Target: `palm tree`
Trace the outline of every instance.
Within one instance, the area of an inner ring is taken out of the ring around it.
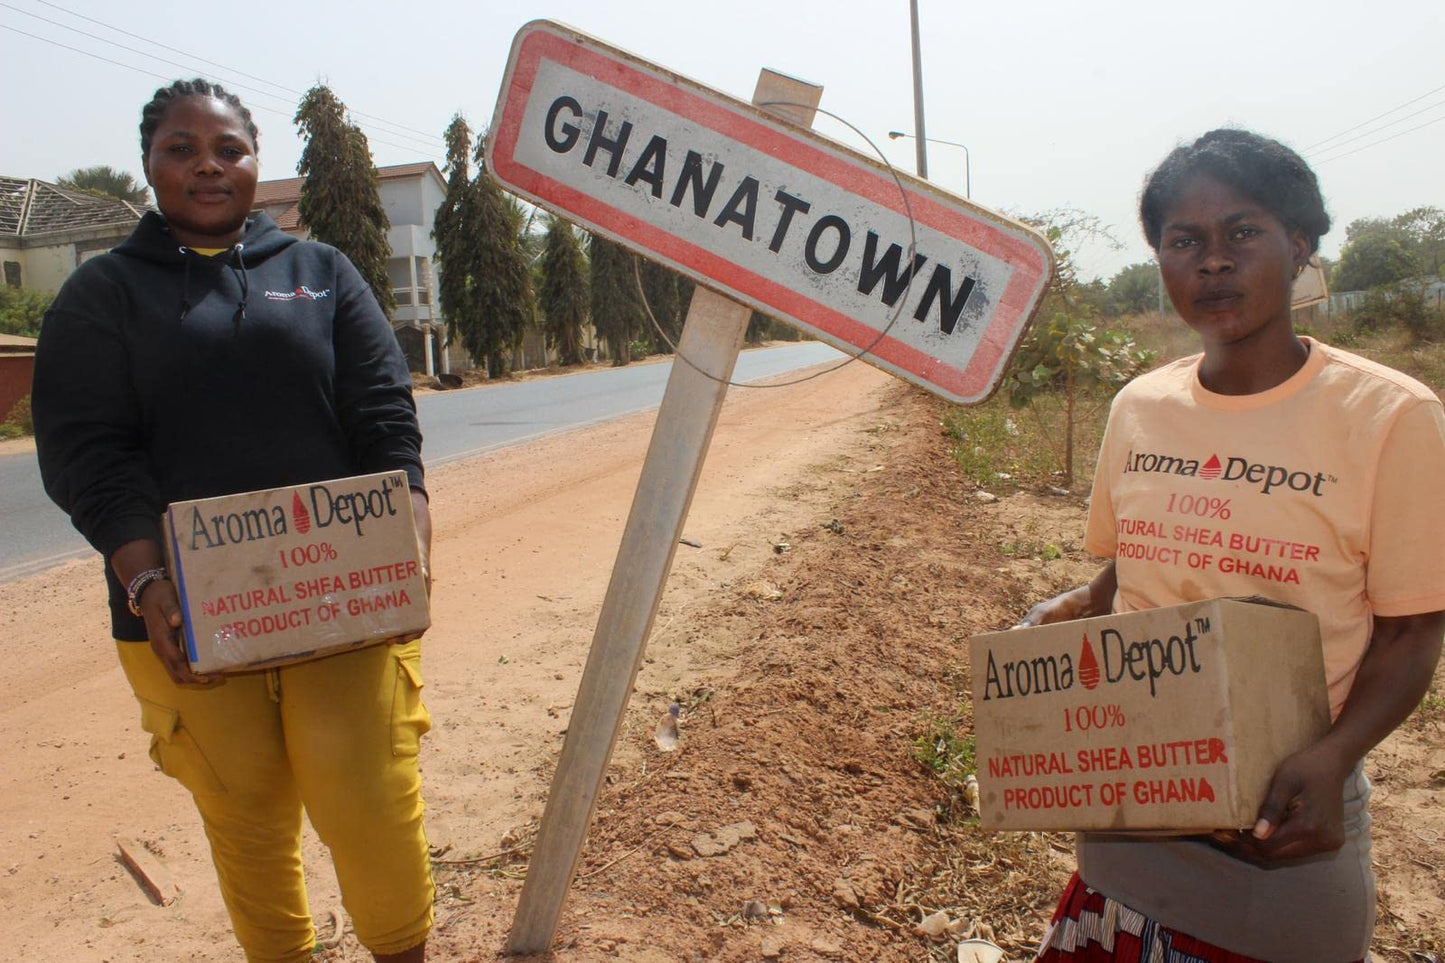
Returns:
[[[138,205],[150,204],[149,190],[144,184],[138,184],[134,176],[126,172],[118,171],[107,165],[101,165],[76,169],[58,178],[58,182],[61,186],[103,196],[119,199]]]

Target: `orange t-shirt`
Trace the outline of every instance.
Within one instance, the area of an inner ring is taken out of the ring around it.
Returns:
[[[1210,392],[1198,382],[1199,355],[1170,363],[1130,383],[1114,399],[1096,471],[1085,543],[1091,553],[1115,559],[1119,582],[1113,610],[1131,611],[1221,596],[1262,595],[1315,612],[1320,620],[1332,715],[1339,715],[1369,643],[1373,616],[1403,616],[1445,609],[1445,567],[1439,559],[1445,543],[1445,413],[1436,394],[1406,374],[1306,338],[1312,350],[1304,367],[1284,383],[1259,394],[1231,397]]]

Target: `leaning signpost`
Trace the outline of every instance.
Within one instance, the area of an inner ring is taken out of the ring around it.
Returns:
[[[523,27],[515,38],[485,152],[488,172],[506,189],[698,281],[672,369],[597,625],[509,939],[508,950],[532,954],[549,948],[580,853],[681,531],[752,310],[761,311],[957,403],[980,403],[994,391],[1047,286],[1053,263],[1047,243],[1030,229],[910,177],[809,130],[823,89],[765,69],[749,105],[558,24],[538,20]]]

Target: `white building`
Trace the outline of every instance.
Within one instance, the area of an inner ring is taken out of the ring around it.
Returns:
[[[0,176],[0,264],[5,285],[55,293],[81,263],[118,245],[130,234],[146,209],[121,200],[96,195],[39,180]]]
[[[386,266],[396,304],[391,319],[410,366],[429,375],[451,372],[451,359],[446,346],[446,326],[437,301],[437,283],[432,261],[437,247],[432,237],[435,212],[445,199],[446,183],[439,169],[431,161],[377,168],[380,197],[389,220],[388,240],[392,254]],[[305,240],[310,234],[300,221],[298,206],[304,177],[259,182],[253,207],[267,213],[284,232]]]

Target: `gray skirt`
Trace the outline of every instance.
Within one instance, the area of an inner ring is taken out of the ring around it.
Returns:
[[[1079,875],[1086,885],[1164,925],[1230,951],[1278,963],[1342,963],[1366,958],[1376,916],[1376,892],[1370,853],[1369,783],[1358,766],[1345,785],[1345,845],[1333,853],[1261,867],[1236,859],[1208,843],[1192,839],[1150,839],[1092,834],[1079,835],[1077,845]]]

